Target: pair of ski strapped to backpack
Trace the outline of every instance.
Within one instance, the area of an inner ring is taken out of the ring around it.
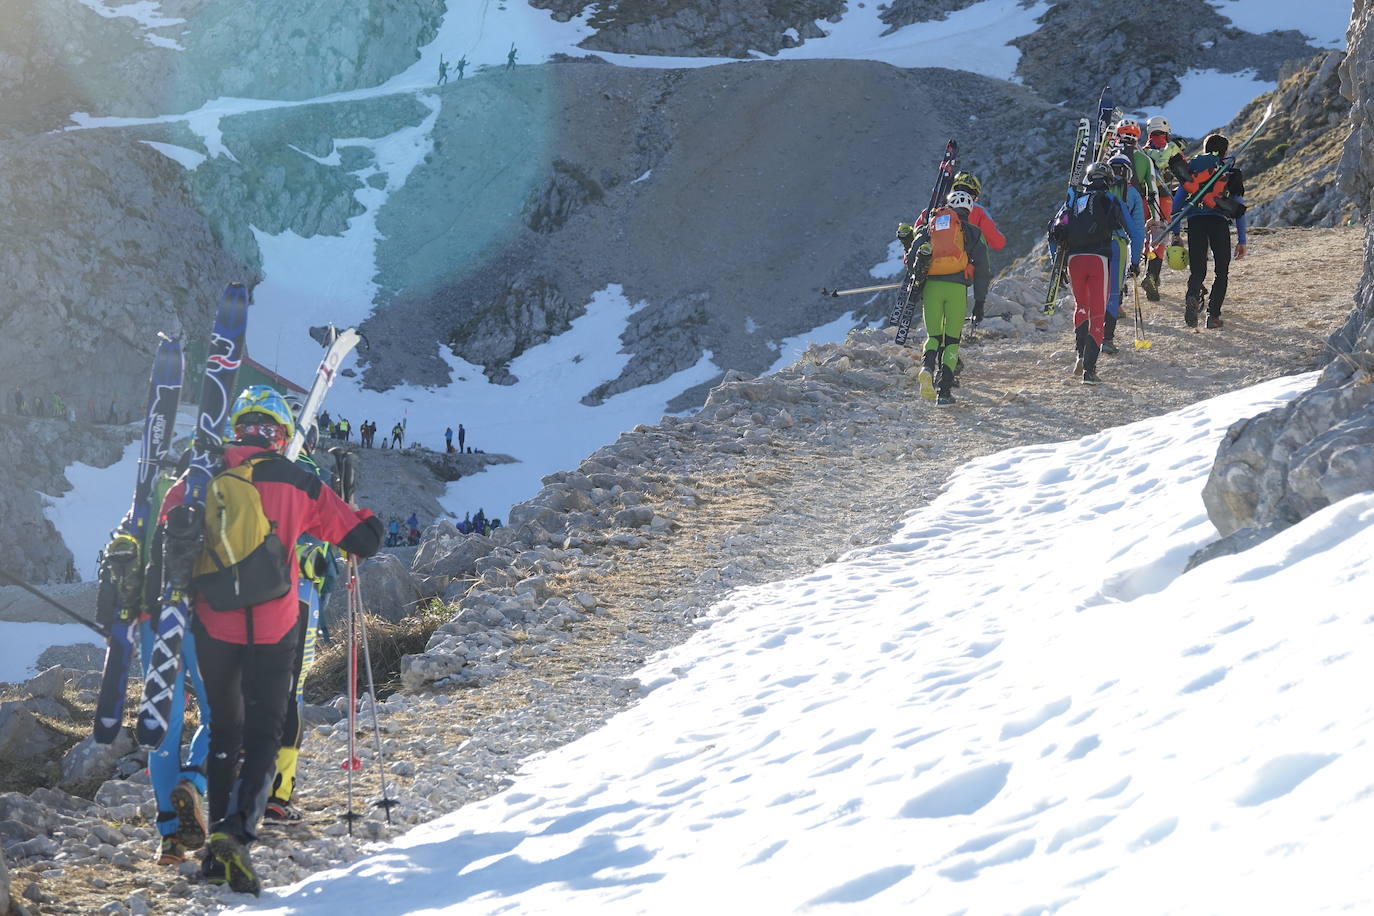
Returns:
[[[955,243],[952,224],[947,223],[939,239],[940,251],[937,255],[933,235],[932,222],[938,211],[955,212],[943,206],[952,186],[957,161],[958,143],[952,139],[947,142],[944,153],[937,167],[937,176],[925,211],[926,221],[916,232],[909,244],[906,257],[906,275],[895,299],[888,323],[896,327],[895,343],[904,345],[909,334],[916,303],[920,298],[927,278],[933,270],[937,276],[954,271],[943,270],[952,254],[951,246]],[[936,256],[943,260],[935,264]]]

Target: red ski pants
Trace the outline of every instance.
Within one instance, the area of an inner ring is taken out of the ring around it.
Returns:
[[[1089,335],[1100,348],[1103,340],[1105,312],[1110,293],[1109,265],[1107,255],[1080,253],[1070,255],[1067,266],[1075,302],[1074,322],[1075,328],[1087,322]]]

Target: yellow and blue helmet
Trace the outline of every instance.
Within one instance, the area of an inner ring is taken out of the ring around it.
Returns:
[[[268,385],[251,385],[242,390],[231,407],[226,424],[229,436],[240,436],[244,433],[261,435],[262,431],[250,428],[271,423],[283,429],[283,442],[289,440],[294,433],[295,425],[293,414],[284,397]]]

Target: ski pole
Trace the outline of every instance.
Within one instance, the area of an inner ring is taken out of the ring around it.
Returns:
[[[845,290],[820,288],[820,292],[821,296],[835,297],[897,289],[904,285],[901,283],[891,283],[865,287],[846,289]]]
[[[390,797],[386,778],[384,758],[377,709],[377,700],[370,657],[369,641],[361,599],[361,593],[359,588],[360,618],[362,622],[361,639],[368,692],[370,703],[379,781],[381,788],[382,799],[374,805],[383,808],[387,823],[390,824],[390,809],[399,803]],[[351,577],[358,582],[357,559],[354,557],[349,559],[352,567]]]
[[[357,673],[356,641],[357,611],[357,584],[355,570],[350,562],[347,586],[348,590],[347,687],[349,713],[348,718],[348,746],[347,757],[341,766],[347,773],[348,812],[341,817],[346,821],[349,835],[353,835],[353,822],[363,817],[354,811],[353,784],[353,774],[362,767],[356,755]]]
[[[70,609],[9,573],[0,568],[0,578],[5,580],[21,588],[52,606],[70,618],[94,631],[102,637],[107,638],[109,634],[95,623]]]

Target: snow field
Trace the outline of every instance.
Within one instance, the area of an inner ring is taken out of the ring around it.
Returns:
[[[647,697],[598,731],[529,763],[512,789],[411,832],[364,861],[268,894],[272,914],[316,914],[347,903],[377,913],[610,913],[791,912],[833,906],[864,913],[1109,913],[1313,912],[1372,905],[1372,865],[1358,851],[1370,834],[1371,756],[1362,737],[1374,713],[1362,673],[1374,636],[1367,597],[1374,532],[1374,495],[1354,496],[1252,550],[1179,575],[1188,553],[1214,537],[1199,498],[1217,443],[1230,423],[1284,402],[1313,383],[1312,374],[1274,382],[1073,442],[1013,449],[960,468],[939,500],[912,515],[890,544],[855,552],[800,579],[739,590],[711,612],[712,625],[689,643],[655,658],[638,674]]]
[[[0,682],[19,683],[40,672],[34,667],[39,656],[51,646],[84,643],[103,646],[104,642],[93,631],[79,624],[63,624],[36,622],[22,622],[0,621]]]

